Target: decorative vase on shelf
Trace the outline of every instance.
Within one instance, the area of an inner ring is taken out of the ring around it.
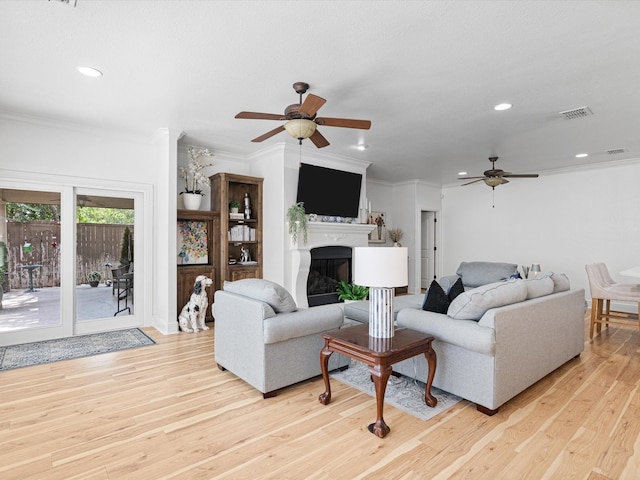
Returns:
[[[191,193],[183,193],[182,196],[183,198],[184,208],[188,210],[198,210],[200,207],[202,196],[203,195]]]

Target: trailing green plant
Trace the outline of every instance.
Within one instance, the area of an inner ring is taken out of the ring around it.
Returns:
[[[349,283],[345,281],[340,281],[336,289],[336,291],[340,300],[362,300],[366,299],[369,293],[369,288],[352,283]]]
[[[87,273],[86,277],[89,282],[98,282],[101,280],[102,276],[100,272],[96,271],[92,271],[88,273]]]
[[[308,234],[307,230],[308,222],[304,206],[304,202],[299,202],[289,207],[287,212],[288,230],[293,243],[297,243],[299,234],[302,233],[303,242],[307,244]]]

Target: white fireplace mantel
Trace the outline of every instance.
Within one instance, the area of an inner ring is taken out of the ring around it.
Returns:
[[[311,261],[311,249],[327,246],[368,247],[368,236],[375,226],[371,224],[355,224],[324,222],[308,222],[308,232],[306,245],[299,234],[297,243],[291,243],[290,249],[292,253],[292,284],[291,293],[299,308],[308,308],[307,291],[307,282]]]

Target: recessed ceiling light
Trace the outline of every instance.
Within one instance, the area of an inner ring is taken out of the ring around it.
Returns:
[[[94,77],[100,77],[103,75],[102,72],[94,68],[85,66],[78,66],[77,69],[79,72],[87,76]]]
[[[355,148],[361,151],[363,151],[368,148],[368,145],[364,144],[360,144],[355,147]]]
[[[458,172],[458,175],[462,176],[463,175],[467,175],[467,172],[465,171],[462,171]]]
[[[512,108],[512,104],[508,103],[503,103],[496,105],[494,108],[494,110],[500,111],[507,110],[511,108]]]
[[[578,158],[583,158],[588,156],[588,153],[579,153],[581,154],[576,154],[575,157]]]

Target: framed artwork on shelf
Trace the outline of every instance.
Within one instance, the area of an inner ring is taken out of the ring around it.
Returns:
[[[376,227],[370,232],[368,241],[371,243],[386,243],[386,216],[385,212],[369,211],[367,223],[376,225]]]
[[[177,221],[177,261],[178,265],[186,265],[209,264],[208,240],[207,221],[192,221],[188,220],[184,221]]]

